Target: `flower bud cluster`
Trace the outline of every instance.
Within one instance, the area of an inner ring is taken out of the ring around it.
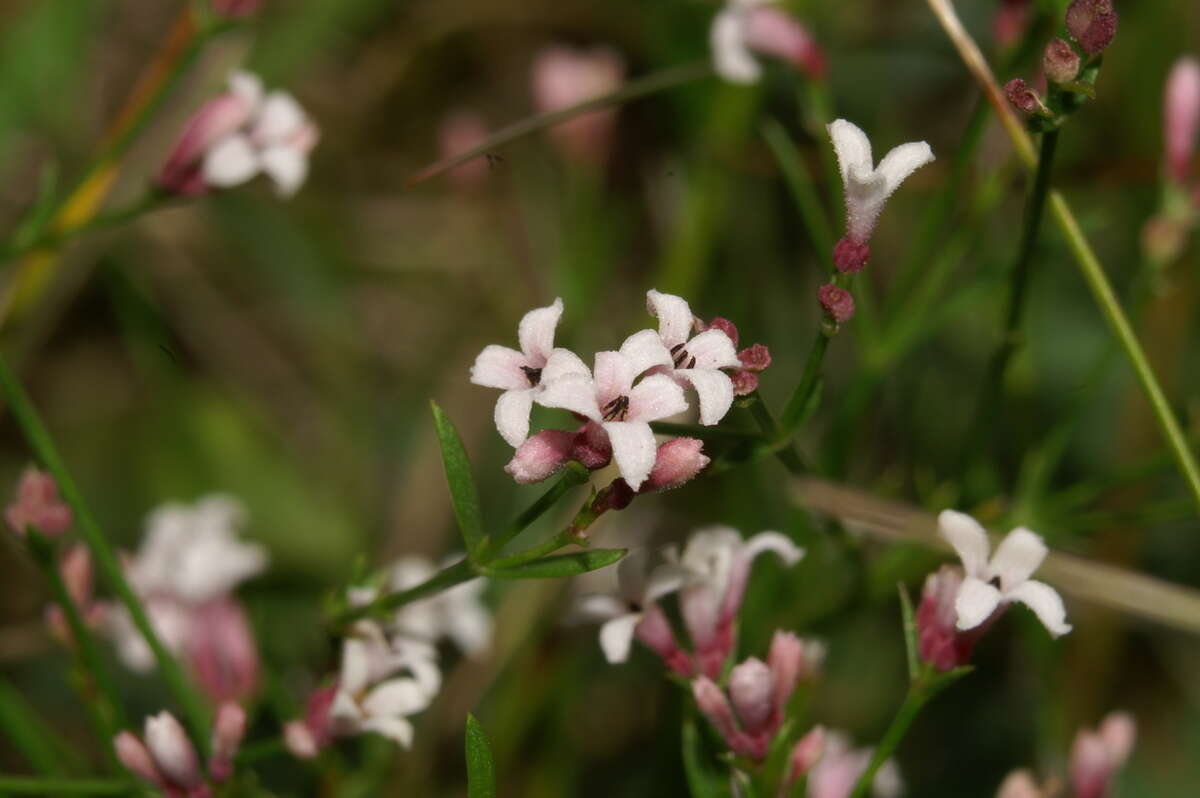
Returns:
[[[240,705],[228,701],[219,707],[216,715],[211,743],[212,753],[206,767],[202,766],[193,744],[179,721],[166,710],[145,720],[143,735],[139,737],[130,731],[122,731],[113,739],[118,760],[133,774],[155,786],[170,798],[210,798],[214,793],[212,786],[226,782],[234,773],[234,758],[241,745],[246,729],[246,712]]]

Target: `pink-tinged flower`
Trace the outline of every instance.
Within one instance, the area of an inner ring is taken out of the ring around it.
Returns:
[[[794,746],[789,756],[788,769],[784,787],[788,788],[809,772],[821,758],[824,752],[826,732],[823,726],[818,725],[805,734]]]
[[[92,560],[89,550],[83,544],[75,544],[69,548],[60,560],[59,570],[68,594],[78,609],[85,624],[90,627],[96,627],[102,623],[106,607],[93,601],[94,578]],[[69,645],[73,644],[73,637],[62,608],[57,605],[52,605],[46,608],[46,622],[52,633],[60,640]]]
[[[49,474],[35,468],[28,468],[23,473],[18,484],[15,500],[5,509],[5,518],[10,528],[19,535],[25,535],[27,528],[32,527],[46,536],[55,537],[65,532],[72,524],[72,513],[68,506],[61,501],[55,481]]]
[[[490,133],[485,118],[478,112],[467,109],[458,109],[443,119],[438,132],[439,147],[443,158],[452,157],[475,148],[484,142]],[[448,172],[448,177],[462,188],[474,188],[483,182],[487,177],[489,166],[486,156],[481,155],[455,167]]]
[[[400,638],[388,639],[378,624],[363,621],[356,624],[343,646],[340,676],[329,714],[332,733],[337,736],[378,733],[406,748],[411,746],[414,730],[408,717],[426,709],[440,688],[441,675],[436,663],[436,651],[430,643]]]
[[[314,690],[307,699],[305,718],[288,722],[284,727],[284,742],[289,751],[298,758],[306,760],[315,758],[321,749],[330,744],[333,739],[333,726],[331,718],[331,712],[334,700],[337,695],[337,684]]]
[[[663,597],[678,590],[686,574],[677,566],[666,564],[648,569],[646,549],[636,549],[618,564],[618,587],[615,594],[591,594],[580,597],[576,606],[576,614],[584,620],[603,620],[599,635],[601,648],[607,661],[614,664],[626,662],[635,637],[653,650],[674,670],[682,665],[684,675],[690,675],[686,654],[676,645],[667,620],[657,603]]]
[[[849,798],[852,790],[869,765],[873,752],[871,748],[852,749],[849,738],[843,733],[832,731],[825,733],[824,750],[820,759],[811,769],[808,775],[807,798]],[[894,760],[888,759],[876,773],[871,790],[873,798],[896,798],[903,793],[903,782]]]
[[[1130,714],[1122,712],[1108,714],[1097,730],[1084,729],[1078,733],[1073,744],[1070,759],[1070,777],[1074,798],[1102,798],[1107,795],[1116,774],[1128,759],[1136,740],[1136,723]]]
[[[734,624],[744,596],[751,565],[758,555],[769,551],[775,553],[789,566],[797,562],[805,553],[785,536],[777,532],[763,532],[745,540],[736,530],[726,527],[709,527],[693,533],[680,554],[674,547],[667,548],[666,555],[669,561],[676,563],[689,574],[680,592],[680,609],[693,644],[698,671],[716,680],[734,647]]]
[[[183,728],[176,718],[167,711],[162,711],[157,715],[147,718],[145,722],[143,736],[146,747],[158,771],[167,783],[186,793],[200,787],[204,782],[196,752]]]
[[[543,430],[529,437],[519,446],[504,470],[518,483],[527,484],[543,481],[559,471],[569,460],[576,460],[590,470],[602,468],[610,462],[612,457],[611,446],[604,430],[593,422],[589,421],[574,431],[551,429]]]
[[[923,589],[921,602],[916,611],[916,621],[919,653],[921,660],[944,672],[969,663],[975,645],[987,627],[986,623],[973,629],[965,632],[958,629],[956,604],[963,579],[961,569],[946,565],[927,577]]]
[[[1031,18],[1031,0],[1001,0],[1000,5],[993,16],[992,29],[997,45],[1002,48],[1008,48],[1014,45],[1023,37],[1029,26]]]
[[[673,359],[656,332],[644,330],[629,337],[619,350],[596,353],[594,375],[574,355],[556,357],[555,377],[546,379],[543,391],[535,398],[538,403],[548,407],[566,409],[585,417],[599,425],[608,436],[616,464],[623,478],[634,491],[639,489],[654,467],[658,447],[650,423],[683,412],[688,407],[682,388],[666,374],[651,374],[637,378],[653,367],[670,365]],[[572,360],[571,364],[558,369],[556,362]]]
[[[1108,47],[1116,36],[1118,17],[1111,0],[1074,0],[1066,11],[1066,26],[1070,34],[1088,55],[1095,56]]]
[[[209,761],[209,773],[215,782],[224,782],[232,776],[234,769],[234,759],[244,737],[247,719],[245,711],[238,703],[227,702],[220,705],[215,719],[212,740],[212,754]]]
[[[772,0],[729,0],[724,9],[715,16],[710,32],[710,38],[714,67],[719,76],[731,82],[747,84],[756,82],[761,78],[762,69],[754,53],[781,59],[814,80],[824,77],[826,69],[826,57],[807,29],[789,14],[772,4]]]
[[[828,318],[836,324],[842,324],[848,321],[853,317],[855,310],[855,305],[853,297],[850,292],[831,283],[821,286],[818,292],[819,303]],[[866,260],[862,260],[863,266]]]
[[[939,516],[939,532],[954,547],[962,562],[965,577],[956,599],[957,628],[961,631],[974,629],[984,624],[1002,607],[1014,601],[1028,605],[1053,637],[1058,637],[1070,631],[1072,627],[1066,621],[1063,601],[1054,588],[1029,578],[1045,558],[1048,551],[1041,537],[1023,527],[1012,530],[988,560],[990,544],[984,528],[968,515],[946,509]]]
[[[255,13],[263,6],[265,0],[212,0],[212,8],[217,14],[232,18],[246,17]]]
[[[478,656],[491,646],[493,623],[491,614],[481,600],[485,582],[481,579],[474,579],[460,584],[427,598],[408,603],[393,615],[388,625],[389,631],[396,635],[433,643],[444,638],[451,640],[467,656]],[[420,557],[405,557],[395,562],[390,569],[388,584],[393,593],[414,587],[432,577],[438,570],[431,561]],[[447,562],[444,567],[455,563]]]
[[[1200,61],[1190,55],[1177,60],[1170,71],[1166,84],[1164,102],[1164,144],[1167,173],[1170,178],[1180,184],[1186,183],[1190,177],[1191,165],[1195,150],[1197,136],[1200,131]]]
[[[556,111],[613,93],[624,82],[625,62],[615,50],[601,46],[588,49],[554,45],[543,49],[536,57],[531,68],[532,92],[535,106],[540,113]],[[551,128],[549,133],[567,157],[587,161],[602,161],[610,150],[617,114],[616,109],[610,107],[583,114]]]
[[[733,384],[729,376],[720,369],[736,369],[741,365],[734,343],[722,329],[712,328],[693,334],[699,324],[685,299],[651,290],[647,294],[647,308],[659,320],[659,336],[671,355],[670,365],[662,367],[663,373],[667,373],[682,385],[691,385],[696,392],[699,403],[700,422],[705,425],[715,425],[726,415],[732,405],[734,395]]]
[[[995,798],[1046,798],[1046,794],[1038,784],[1030,771],[1022,769],[1010,773],[1002,783]]]
[[[771,365],[772,361],[769,349],[764,345],[757,343],[738,351],[739,367],[729,372],[735,397],[748,395],[757,390],[759,383],[759,375]],[[732,321],[719,317],[714,319],[706,325],[699,324],[701,331],[713,329],[725,332],[736,348],[739,340],[738,329]]]
[[[910,142],[894,148],[874,167],[870,141],[861,129],[844,119],[838,119],[828,126],[844,184],[847,213],[847,236],[839,242],[835,251],[835,261],[840,271],[856,271],[864,267],[869,256],[868,244],[886,200],[915,170],[935,160],[927,142]]]
[[[260,662],[253,631],[243,608],[238,602],[229,597],[201,604],[192,611],[185,645],[187,662],[197,681],[211,699],[217,702],[237,701],[253,695],[259,684]]]
[[[655,463],[647,479],[641,487],[640,492],[659,492],[680,487],[696,477],[710,462],[710,458],[703,454],[703,441],[692,438],[676,438],[658,445]]]
[[[473,384],[503,390],[495,406],[494,419],[498,430],[503,438],[514,447],[520,446],[528,437],[529,417],[535,397],[544,389],[545,371],[551,357],[556,351],[554,347],[555,331],[563,312],[562,298],[556,298],[551,305],[533,310],[525,314],[518,326],[519,351],[499,345],[489,345],[480,353],[471,369],[470,379]]]
[[[213,188],[227,188],[242,184],[263,172],[272,179],[280,196],[290,196],[298,190],[307,175],[309,154],[319,138],[318,129],[292,96],[282,91],[265,92],[258,77],[246,72],[235,72],[230,78],[228,92],[206,103],[189,121],[179,142],[164,166],[159,178],[162,190],[183,195],[195,195]]]

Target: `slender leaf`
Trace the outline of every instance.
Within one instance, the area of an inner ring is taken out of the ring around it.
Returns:
[[[473,715],[468,714],[466,722],[465,747],[468,787],[468,798],[496,798],[496,784],[494,764],[490,744],[482,726]]]
[[[494,578],[517,579],[535,579],[568,577],[600,569],[618,562],[627,553],[627,549],[599,549],[567,554],[549,556],[541,559],[507,568],[490,569],[485,572]]]
[[[460,436],[450,420],[436,403],[431,402],[431,406],[456,519],[469,555],[474,555],[484,543],[485,535],[483,529],[478,492],[472,475],[468,458]]]
[[[690,714],[685,718],[682,728],[682,753],[684,768],[690,795],[694,798],[732,798],[732,791],[730,787],[730,775],[728,769],[717,761],[705,743],[694,714]]]

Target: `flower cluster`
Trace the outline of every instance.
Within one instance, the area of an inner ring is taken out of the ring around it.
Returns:
[[[1083,729],[1078,732],[1073,743],[1069,760],[1070,798],[1102,798],[1110,794],[1117,774],[1129,758],[1137,737],[1136,724],[1132,716],[1123,712],[1114,712],[1105,717],[1097,729]],[[997,792],[997,798],[1047,798],[1056,793],[1051,786],[1040,787],[1031,771],[1021,769],[1009,774]]]
[[[736,83],[749,84],[757,82],[762,74],[762,68],[755,57],[755,53],[778,58],[812,79],[822,79],[827,71],[825,54],[805,27],[770,0],[728,0],[727,4],[714,18],[710,31],[710,41],[715,71],[725,80]]]
[[[429,707],[441,687],[437,642],[446,637],[467,655],[478,655],[491,645],[492,619],[480,601],[483,581],[473,580],[399,608],[385,623],[369,620],[356,622],[343,642],[339,672],[332,683],[314,691],[309,697],[305,718],[287,723],[284,740],[295,757],[311,758],[336,738],[376,732],[407,748],[411,745],[414,732],[409,718]],[[382,587],[393,593],[414,587],[435,574],[433,563],[419,557],[406,557],[391,565],[383,584],[372,584],[350,589],[350,604],[361,606],[376,598]]]
[[[118,758],[129,771],[153,785],[169,798],[209,798],[214,794],[213,787],[230,779],[234,769],[234,757],[240,747],[246,728],[246,713],[237,703],[224,703],[217,711],[211,744],[212,752],[206,767],[202,767],[195,749],[178,720],[166,710],[146,719],[142,739],[128,731],[121,731],[113,741]]]
[[[1058,637],[1071,631],[1061,597],[1048,585],[1030,578],[1046,557],[1047,549],[1040,536],[1023,527],[1012,530],[989,557],[990,545],[986,530],[967,514],[946,510],[939,515],[939,531],[958,553],[962,568],[944,566],[927,578],[916,616],[919,651],[922,660],[940,671],[948,671],[968,663],[976,642],[1013,601],[1030,607],[1052,636]]]
[[[699,441],[683,438],[659,445],[650,424],[682,413],[689,408],[684,388],[690,388],[698,399],[700,424],[716,425],[730,409],[736,394],[756,388],[758,374],[770,364],[770,354],[761,344],[737,352],[735,326],[723,318],[706,325],[695,317],[685,299],[653,290],[647,294],[648,309],[658,318],[659,330],[644,329],[628,337],[617,350],[597,352],[590,369],[577,354],[555,345],[555,332],[563,311],[562,299],[527,313],[518,326],[519,350],[491,344],[480,353],[471,370],[471,382],[503,391],[495,406],[495,423],[502,437],[517,450],[506,470],[520,483],[543,481],[574,459],[593,471],[614,461],[626,486],[632,492],[673,488],[693,477],[707,464]],[[546,429],[530,437],[530,414],[534,404],[571,411],[583,424],[574,430]]]

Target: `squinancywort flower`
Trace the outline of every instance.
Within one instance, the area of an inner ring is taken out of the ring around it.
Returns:
[[[560,359],[573,362],[562,367],[560,376],[547,380],[543,390],[536,398],[541,405],[570,410],[593,421],[607,434],[618,469],[630,488],[636,491],[649,476],[656,462],[657,446],[650,423],[683,412],[688,407],[682,388],[669,376],[662,374],[641,375],[653,367],[671,365],[673,359],[657,334],[651,330],[644,330],[629,337],[618,351],[596,353],[594,376],[577,357],[565,353]]]
[[[776,57],[790,64],[812,79],[823,78],[826,68],[825,55],[805,27],[788,14],[775,6],[771,0],[728,0],[724,9],[714,18],[710,33],[710,41],[715,69],[722,78],[731,82],[749,84],[760,80],[762,69],[753,53]]]
[[[853,788],[868,766],[873,754],[872,749],[852,749],[848,736],[840,732],[830,731],[825,733],[824,748],[821,758],[809,772],[807,793],[809,798],[848,798]],[[888,759],[877,772],[872,784],[872,795],[876,798],[895,798],[903,793],[903,782],[894,760]]]
[[[318,129],[291,95],[278,90],[265,94],[259,77],[246,72],[235,72],[230,78],[228,91],[205,104],[188,122],[175,149],[168,158],[159,177],[159,185],[165,192],[182,195],[196,195],[213,188],[229,188],[246,182],[264,172],[273,180],[280,196],[291,196],[303,183],[308,171],[308,156],[318,139]]]
[[[1097,730],[1084,729],[1078,733],[1073,744],[1070,759],[1070,779],[1073,790],[1073,798],[1102,798],[1107,795],[1115,775],[1128,759],[1136,739],[1136,723],[1128,713],[1116,712],[1108,715]]]
[[[562,299],[557,297],[551,305],[528,312],[519,323],[518,330],[519,351],[499,345],[489,345],[480,353],[471,369],[471,383],[503,390],[496,404],[494,417],[497,428],[503,438],[514,447],[520,446],[528,436],[530,413],[534,399],[543,388],[544,372],[554,349],[555,331],[563,311]]]
[[[72,513],[68,506],[60,500],[55,480],[47,473],[35,468],[28,468],[23,473],[18,484],[16,499],[5,509],[5,519],[11,529],[19,535],[25,536],[28,527],[32,527],[44,535],[55,537],[65,532],[72,524]]]
[[[533,100],[538,111],[544,113],[558,110],[609,94],[617,90],[623,81],[625,69],[623,59],[616,51],[602,46],[589,49],[578,49],[562,45],[555,45],[542,50],[535,58],[531,73]],[[577,160],[598,162],[604,159],[610,148],[616,120],[616,108],[597,110],[574,118],[551,128],[550,135],[566,156]]]
[[[726,527],[710,527],[695,532],[688,541],[681,554],[672,546],[666,550],[667,561],[675,562],[687,572],[688,577],[680,592],[680,609],[694,648],[696,663],[696,672],[717,680],[735,645],[735,620],[742,603],[751,566],[756,556],[768,551],[774,552],[789,566],[797,562],[805,553],[785,536],[777,532],[762,532],[744,541],[736,530]]]
[[[694,335],[698,322],[685,299],[651,290],[647,294],[647,308],[659,320],[659,336],[672,357],[670,365],[661,367],[661,371],[668,374],[682,385],[691,385],[696,392],[699,403],[700,422],[705,425],[717,424],[726,414],[732,405],[734,394],[732,379],[720,369],[734,369],[742,366],[734,343],[724,329],[710,328]]]
[[[896,146],[882,159],[877,168],[873,164],[871,144],[863,130],[843,119],[838,119],[828,126],[844,184],[847,213],[847,234],[835,246],[834,259],[837,269],[842,272],[856,272],[864,268],[869,258],[869,242],[885,201],[909,175],[935,158],[927,142],[912,142]]]
[[[943,537],[954,547],[962,562],[966,576],[955,598],[956,628],[960,631],[968,631],[981,626],[1012,601],[1023,603],[1033,611],[1052,636],[1059,637],[1072,629],[1065,619],[1065,609],[1058,593],[1048,585],[1029,578],[1045,558],[1048,551],[1040,536],[1023,527],[1012,530],[988,560],[990,543],[983,527],[968,515],[946,509],[939,516],[939,530]]]

